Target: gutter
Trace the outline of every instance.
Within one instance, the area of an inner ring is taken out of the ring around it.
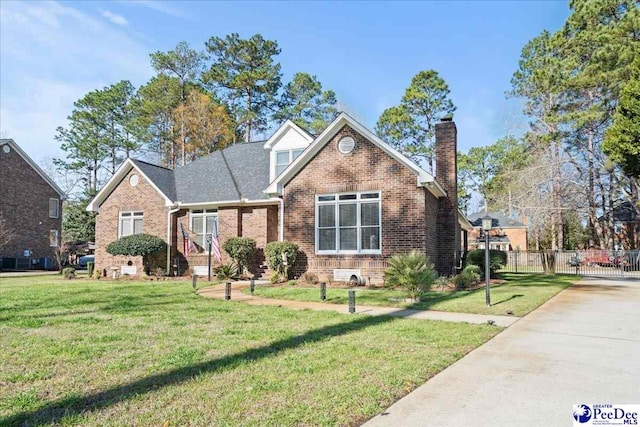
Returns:
[[[171,215],[179,211],[180,207],[174,209],[167,212],[167,249],[166,266],[166,270],[167,274],[170,274],[171,270]]]
[[[280,242],[284,241],[284,199],[282,198],[278,198],[279,202],[279,236],[278,238]]]

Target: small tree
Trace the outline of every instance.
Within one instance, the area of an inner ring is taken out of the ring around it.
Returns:
[[[255,252],[256,246],[256,241],[246,237],[231,237],[223,244],[223,248],[228,255],[235,261],[239,268],[241,273],[248,271],[250,263]]]
[[[489,250],[490,262],[490,274],[493,275],[507,263],[507,252],[496,250]],[[485,268],[485,249],[476,249],[467,253],[466,260],[467,265],[474,265],[479,267],[482,275],[484,276]]]
[[[123,237],[109,244],[106,249],[109,254],[114,255],[137,256],[142,256],[145,273],[150,274],[152,267],[153,256],[166,249],[166,242],[161,238],[147,234],[136,234]]]
[[[288,273],[291,266],[295,263],[298,250],[298,246],[293,243],[285,241],[280,242],[270,242],[265,246],[264,251],[266,262],[269,268],[288,279]],[[285,266],[283,254],[286,254],[287,263]]]
[[[388,261],[389,267],[384,271],[385,286],[390,287],[402,287],[407,293],[409,298],[417,299],[423,294],[428,291],[431,285],[436,279],[438,275],[428,257],[416,251],[405,254],[392,256]]]

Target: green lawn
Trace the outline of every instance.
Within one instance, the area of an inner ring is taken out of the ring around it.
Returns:
[[[206,299],[195,295],[189,282],[154,282],[77,280],[67,281],[56,276],[19,278],[0,277],[0,425],[202,426],[219,425],[358,425],[499,332],[500,328],[478,325],[294,310]]]
[[[579,279],[575,276],[564,275],[546,276],[539,274],[506,274],[501,275],[508,281],[504,284],[491,286],[491,307],[487,307],[485,303],[485,287],[471,291],[439,292],[431,292],[426,295],[426,300],[416,303],[404,302],[405,295],[402,291],[382,289],[357,289],[356,294],[356,304],[399,307],[454,312],[468,313],[506,315],[508,310],[513,311],[514,316],[523,316],[538,307],[550,298]],[[271,298],[307,301],[319,301],[319,288],[296,286],[270,287],[256,287],[255,295]],[[348,294],[346,289],[327,288],[327,303],[348,304]]]

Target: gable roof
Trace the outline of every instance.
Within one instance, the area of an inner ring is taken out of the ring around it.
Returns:
[[[174,175],[174,171],[166,168],[136,159],[130,159],[133,163],[157,188],[162,194],[172,201],[176,199],[176,192]]]
[[[493,228],[527,228],[527,226],[521,222],[513,219],[505,215],[498,212],[491,212],[491,210],[488,214],[493,220],[492,224]],[[482,223],[482,218],[488,213],[482,212],[476,212],[468,216],[469,220],[474,227],[481,227]]]
[[[261,142],[238,143],[221,150],[216,151],[175,170],[175,178],[177,198],[175,200],[184,205],[220,201],[260,200],[269,198],[262,192],[269,182],[269,151],[264,149]],[[206,176],[212,179],[206,180],[202,178]]]
[[[263,147],[266,149],[270,149],[289,129],[292,129],[298,133],[306,140],[310,143],[314,140],[314,136],[291,120],[286,120],[267,141],[266,140]]]
[[[435,179],[432,175],[425,171],[382,140],[346,113],[342,112],[337,116],[300,156],[295,159],[266,189],[264,193],[273,194],[282,194],[283,187],[319,152],[344,125],[347,125],[362,135],[371,142],[393,158],[414,172],[417,177],[417,186],[424,186],[437,197],[441,197],[446,196],[446,192]]]
[[[9,145],[13,149],[25,160],[34,171],[40,175],[47,184],[59,194],[61,199],[65,200],[66,195],[62,189],[37,165],[19,146],[13,139],[0,139],[0,147],[5,145]]]
[[[170,184],[173,179],[173,171],[162,167],[138,160],[127,158],[120,166],[109,180],[91,201],[87,206],[86,211],[98,212],[100,206],[103,202],[129,172],[134,167],[163,198],[166,206],[172,206],[175,198],[175,188]],[[164,191],[169,193],[168,195]]]

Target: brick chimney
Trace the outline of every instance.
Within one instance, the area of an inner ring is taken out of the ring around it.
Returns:
[[[460,262],[459,255],[461,244],[461,233],[457,215],[458,209],[457,190],[457,127],[450,117],[441,118],[441,122],[435,125],[435,147],[436,169],[436,179],[448,195],[438,200],[438,249],[439,257],[436,266],[440,274],[452,274]]]

